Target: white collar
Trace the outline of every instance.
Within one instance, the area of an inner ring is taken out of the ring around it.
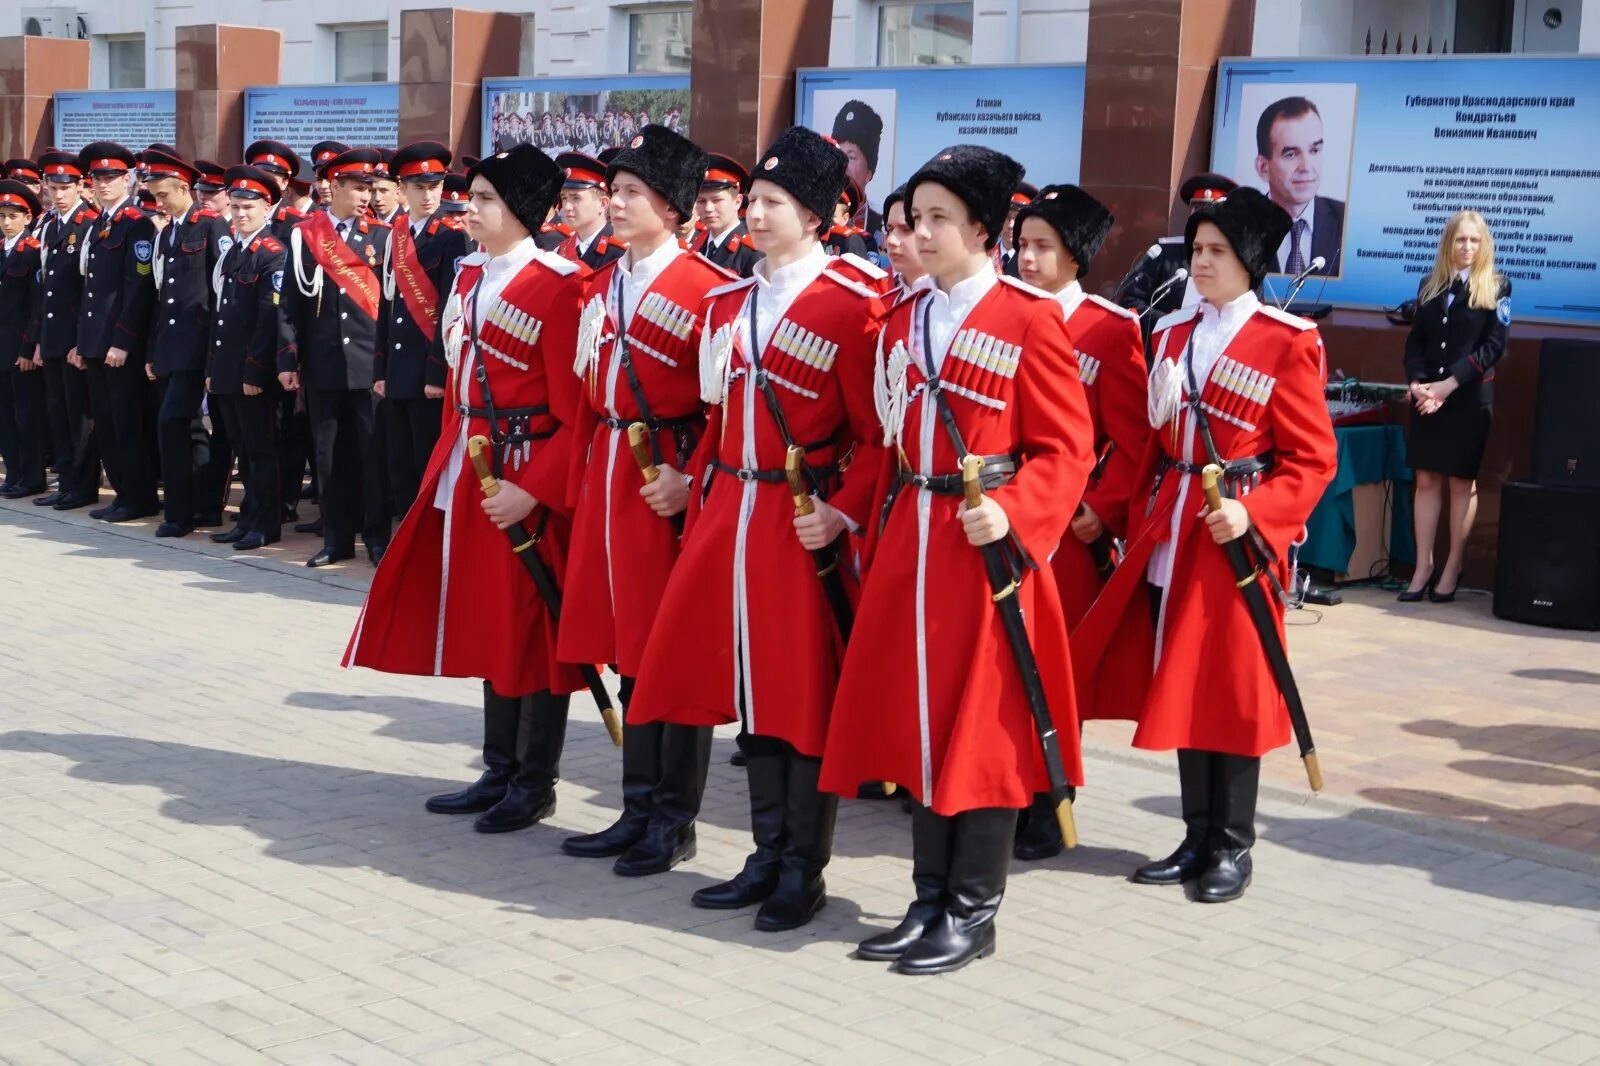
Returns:
[[[26,228],[17,234],[17,236],[4,241],[4,251],[8,254],[15,248],[20,241],[28,233]]]
[[[406,213],[406,220],[411,231],[414,236],[418,234],[421,228],[425,226],[431,220],[432,216],[424,216],[420,219],[416,218],[409,213]]]
[[[1471,271],[1472,267],[1467,267],[1457,272],[1456,277],[1464,283],[1469,281]]]
[[[1254,290],[1248,290],[1219,309],[1208,301],[1202,300],[1200,310],[1202,321],[1209,319],[1225,328],[1233,328],[1255,313],[1260,308],[1260,302]]]
[[[242,248],[246,247],[258,236],[269,229],[270,222],[267,222],[259,229],[247,235],[243,234],[235,234],[235,242]]]
[[[355,226],[356,219],[353,217],[346,219],[341,219],[332,215],[330,210],[329,215],[332,220],[336,230],[341,227],[348,226],[353,230]]]
[[[623,276],[638,283],[647,285],[665,269],[668,264],[681,255],[683,250],[674,238],[669,237],[661,246],[641,260],[634,262],[631,249],[617,262],[617,268]]]
[[[771,269],[770,260],[764,259],[757,266],[752,274],[759,288],[769,290],[781,298],[788,293],[798,291],[817,277],[827,265],[829,257],[821,245],[814,242],[804,256],[780,268]]]
[[[524,238],[508,252],[498,256],[491,256],[484,265],[484,277],[497,279],[516,272],[528,263],[539,250],[531,236]]]
[[[736,221],[719,234],[710,234],[708,237],[709,243],[713,246],[720,248],[728,237],[740,224]]]
[[[947,293],[939,288],[929,275],[928,279],[936,300],[944,299],[957,322],[961,321],[992,288],[999,283],[998,275],[986,265],[973,275],[954,284]]]
[[[1070,318],[1087,297],[1079,281],[1075,279],[1055,293],[1054,297],[1062,307],[1064,318]]]

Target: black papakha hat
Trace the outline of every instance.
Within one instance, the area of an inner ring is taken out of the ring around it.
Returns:
[[[708,154],[695,143],[662,125],[653,124],[644,126],[606,166],[605,179],[608,187],[612,186],[619,170],[633,174],[661,196],[677,213],[681,222],[693,218],[695,201],[709,164]]]
[[[967,205],[973,218],[985,228],[987,235],[985,247],[992,249],[1000,238],[1011,203],[1011,196],[1023,178],[1024,167],[1014,159],[991,149],[974,145],[956,145],[942,151],[915,173],[906,185],[908,203],[914,204],[915,191],[919,185],[930,182],[947,188]]]
[[[513,214],[530,234],[537,234],[558,197],[565,178],[564,171],[543,151],[529,144],[519,144],[507,150],[481,159],[468,173],[467,182],[480,175],[491,184]]]
[[[784,189],[819,219],[819,235],[831,228],[834,211],[847,181],[848,158],[840,148],[822,135],[802,126],[791,126],[777,137],[751,173],[751,183],[760,180],[770,181]]]
[[[1018,246],[1023,221],[1036,215],[1056,230],[1068,252],[1078,264],[1080,279],[1088,275],[1091,263],[1103,244],[1115,221],[1114,215],[1098,200],[1075,184],[1048,185],[1028,204],[1020,208],[1013,227],[1012,246]]]
[[[1228,193],[1225,200],[1198,204],[1185,226],[1185,242],[1191,254],[1196,232],[1201,223],[1211,221],[1222,232],[1249,273],[1252,288],[1258,288],[1267,275],[1277,270],[1276,253],[1293,226],[1290,216],[1266,195],[1251,187],[1240,187]]]

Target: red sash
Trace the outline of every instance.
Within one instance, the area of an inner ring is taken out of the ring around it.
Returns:
[[[402,219],[400,225],[391,230],[392,255],[396,285],[415,324],[430,343],[434,340],[438,321],[438,292],[433,282],[421,265],[408,219]]]
[[[307,248],[315,260],[343,291],[345,295],[354,301],[369,318],[376,319],[379,312],[379,282],[372,269],[339,237],[328,212],[317,212],[300,225],[305,232]]]

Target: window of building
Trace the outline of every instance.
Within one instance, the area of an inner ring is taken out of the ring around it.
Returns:
[[[106,87],[114,89],[136,89],[146,87],[145,60],[145,38],[142,33],[105,38],[107,69]]]
[[[878,64],[885,66],[943,65],[966,65],[971,63],[973,32],[973,3],[933,3],[886,0],[878,6]]]
[[[521,31],[521,39],[519,57],[519,74],[525,76],[535,74],[535,17],[531,15],[522,16]]]
[[[387,23],[376,23],[334,27],[335,82],[382,82],[387,80],[388,28]]]
[[[692,7],[686,6],[635,12],[629,14],[629,70],[640,73],[688,73],[691,65],[692,23]]]

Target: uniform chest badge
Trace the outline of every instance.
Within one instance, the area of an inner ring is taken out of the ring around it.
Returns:
[[[76,233],[69,233],[66,242],[66,249],[70,252],[75,244],[76,240]]]
[[[219,256],[226,256],[234,243],[234,239],[230,236],[222,236],[217,239]]]

